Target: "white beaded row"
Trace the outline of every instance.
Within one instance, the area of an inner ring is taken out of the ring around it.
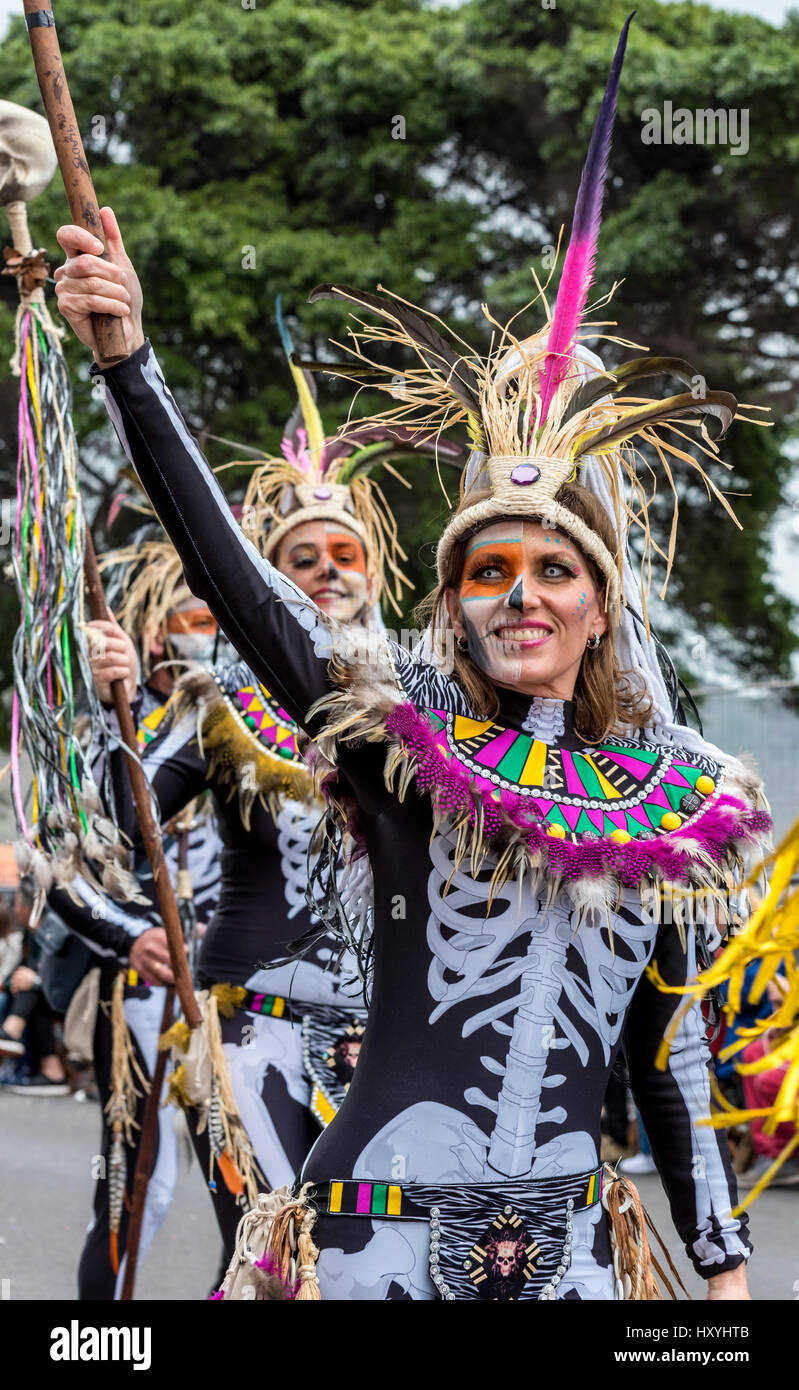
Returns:
[[[564,1243],[561,1261],[557,1268],[556,1273],[544,1288],[539,1296],[538,1301],[554,1301],[556,1297],[556,1288],[566,1274],[570,1263],[573,1238],[573,1218],[574,1200],[570,1197],[567,1202],[566,1237]]]

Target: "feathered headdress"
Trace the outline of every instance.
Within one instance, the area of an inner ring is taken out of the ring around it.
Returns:
[[[327,438],[318,408],[313,371],[300,365],[283,318],[280,296],[276,305],[277,324],[298,394],[298,402],[284,430],[281,458],[270,459],[255,468],[245,494],[242,524],[266,559],[273,556],[281,540],[294,527],[306,521],[337,521],[359,536],[364,546],[368,568],[375,584],[375,597],[378,601],[383,591],[398,612],[403,585],[408,585],[399,563],[407,558],[399,542],[396,524],[382,490],[368,474],[379,464],[404,482],[391,466],[391,460],[412,453],[436,453],[436,442],[422,431],[379,422],[349,429],[346,437]],[[452,443],[438,444],[438,453],[452,459],[460,458],[462,450]]]
[[[139,650],[143,673],[146,678],[151,672],[150,650],[169,614],[179,603],[193,596],[185,583],[181,559],[157,522],[153,520],[136,531],[127,545],[106,552],[97,559],[100,571],[108,571],[107,599],[119,623]]]
[[[599,535],[558,498],[564,484],[580,480],[581,468],[590,458],[599,464],[614,512],[617,536],[624,538],[632,524],[643,532],[642,587],[647,592],[652,549],[659,550],[649,532],[647,493],[638,446],[649,445],[658,457],[674,494],[674,522],[678,509],[672,462],[688,463],[735,521],[730,506],[686,444],[695,443],[701,453],[716,461],[720,439],[737,413],[737,400],[727,392],[707,390],[700,374],[682,359],[636,357],[609,373],[579,342],[582,336],[599,336],[584,318],[592,280],[615,107],[630,18],[622,30],[582,173],[566,257],[553,311],[550,316],[543,287],[538,290],[549,320],[538,332],[520,341],[513,332],[513,319],[502,328],[482,306],[496,333],[488,356],[457,349],[444,339],[429,316],[400,300],[332,284],[316,287],[309,299],[337,299],[370,311],[381,321],[375,327],[358,319],[348,350],[357,361],[313,365],[390,393],[401,402],[375,419],[435,440],[452,426],[466,423],[473,447],[462,477],[460,505],[444,531],[437,550],[438,574],[443,580],[453,544],[490,519],[511,515],[545,520],[571,534],[606,577],[608,603],[617,607],[623,595],[624,544],[613,555]],[[389,342],[414,349],[419,364],[399,378],[367,355],[368,343]],[[635,381],[662,373],[692,388],[661,400],[625,394]],[[666,584],[673,559],[675,537],[673,524],[667,558]]]

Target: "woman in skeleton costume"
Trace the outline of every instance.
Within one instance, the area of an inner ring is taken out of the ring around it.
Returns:
[[[102,296],[81,292],[86,277],[102,273],[95,242],[75,227],[58,234],[72,260],[58,273],[61,310],[91,347],[90,309],[107,309],[128,319],[129,360],[102,370],[111,419],[191,578],[254,673],[333,758],[354,792],[374,880],[373,988],[367,1029],[348,1096],[305,1162],[297,1204],[300,1244],[313,1219],[321,1296],[336,1299],[603,1299],[653,1296],[614,1272],[598,1154],[600,1107],[624,1028],[631,1081],[680,1235],[712,1298],[746,1298],[747,1223],[731,1216],[735,1186],[725,1147],[704,1121],[710,1110],[705,1029],[698,1009],[686,1014],[662,1070],[657,1053],[675,1003],[655,983],[680,984],[696,972],[695,926],[662,921],[661,896],[723,888],[743,849],[769,829],[755,777],[677,723],[646,629],[637,632],[631,615],[642,599],[626,556],[627,527],[641,521],[645,560],[651,550],[636,445],[649,445],[667,473],[686,454],[671,441],[687,421],[700,453],[717,456],[705,422],[730,423],[737,403],[724,392],[646,402],[621,394],[628,383],[659,369],[692,377],[688,363],[638,360],[609,373],[578,342],[593,261],[625,27],[589,150],[557,301],[544,329],[522,340],[498,327],[489,357],[458,350],[403,301],[327,286],[316,293],[350,301],[379,322],[355,333],[354,359],[339,370],[383,387],[395,400],[387,415],[429,436],[465,420],[474,444],[459,504],[438,545],[439,582],[428,644],[416,658],[383,639],[364,650],[243,538],[168,389],[140,322],[141,293],[111,213],[104,213],[111,259]],[[374,339],[407,345],[416,355],[399,401],[392,371],[367,357]],[[299,1298],[315,1272],[301,1257]],[[445,662],[447,634],[457,636],[453,670]],[[284,1270],[276,1224],[271,1259]]]
[[[103,1162],[97,1173],[92,1219],[78,1268],[79,1298],[106,1301],[120,1296],[125,1270],[124,1254],[128,1215],[124,1194],[131,1195],[148,1082],[155,1065],[168,985],[172,980],[165,934],[158,913],[156,893],[146,858],[138,857],[135,870],[144,903],[119,905],[98,893],[79,875],[66,890],[53,889],[48,900],[66,924],[92,947],[100,962],[99,1004],[95,1025],[93,1060],[104,1117],[101,1154]],[[169,660],[204,662],[213,656],[217,626],[205,605],[191,595],[183,582],[180,559],[158,528],[151,525],[135,534],[129,546],[107,553],[100,563],[113,574],[108,593],[122,623],[95,623],[90,658],[110,727],[117,728],[108,683],[117,675],[117,648],[129,645],[135,659],[129,678],[134,704],[139,752],[143,753],[162,719],[174,680]],[[165,861],[173,883],[178,880],[179,839],[184,836],[186,864],[198,922],[210,920],[220,889],[220,841],[213,817],[206,811],[188,817],[165,838]],[[145,1201],[139,1257],[144,1255],[167,1213],[177,1180],[178,1151],[172,1113],[160,1108],[154,1163]],[[120,1094],[117,1066],[125,1045],[125,1028],[132,1048],[131,1077],[137,1093]],[[117,1177],[120,1156],[125,1164],[121,1181]]]
[[[315,796],[296,721],[241,660],[182,677],[166,725],[145,751],[144,766],[162,816],[167,822],[198,794],[210,788],[223,844],[221,898],[198,955],[197,983],[215,997],[228,1073],[238,1113],[260,1169],[270,1188],[290,1183],[322,1127],[332,1118],[352,1079],[367,1016],[354,962],[322,931],[306,905],[310,846],[325,808]],[[401,430],[377,426],[346,442],[327,440],[316,404],[314,377],[291,366],[300,399],[282,438],[282,457],[260,464],[251,477],[243,508],[243,522],[259,547],[319,608],[340,623],[382,625],[379,603],[385,590],[384,571],[390,571],[399,594],[398,550],[393,524],[377,485],[365,475],[372,466],[409,451]],[[209,1185],[223,1238],[230,1256],[241,1212],[236,1180],[229,1186],[223,1164],[220,1177],[214,1163],[212,1125],[195,1106],[188,1126]],[[360,858],[346,872],[350,911],[366,912],[368,905],[368,860]],[[305,960],[285,961],[293,938],[316,937]],[[278,322],[289,361],[293,350],[278,306]],[[118,786],[116,806],[132,806],[127,786]],[[115,754],[115,773],[126,779],[124,754]],[[133,838],[136,828],[132,821],[125,828]]]

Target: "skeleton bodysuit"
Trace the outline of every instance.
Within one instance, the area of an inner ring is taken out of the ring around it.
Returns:
[[[166,998],[166,987],[141,978],[129,965],[128,956],[136,938],[151,927],[160,925],[156,893],[149,865],[143,856],[137,865],[138,886],[151,905],[127,904],[125,909],[96,892],[85,879],[75,878],[71,893],[52,888],[48,901],[68,927],[84,940],[96,954],[101,973],[93,1055],[94,1067],[103,1111],[111,1093],[113,1044],[110,1005],[114,983],[120,969],[125,968],[124,1013],[136,1059],[144,1075],[150,1078],[155,1067]],[[123,1209],[119,1237],[120,1265],[116,1273],[109,1260],[109,1185],[104,1171],[95,1185],[93,1214],[78,1268],[78,1297],[84,1300],[120,1298],[124,1278],[128,1211]],[[138,1257],[142,1260],[169,1210],[178,1174],[178,1144],[171,1110],[160,1107],[153,1167],[146,1197]],[[199,920],[208,921],[214,912],[220,889],[220,842],[214,819],[204,816],[188,833],[188,866]],[[145,685],[136,708],[139,747],[142,752],[160,722],[165,706],[163,695]],[[133,1144],[125,1144],[126,1192],[132,1191],[146,1097],[142,1093],[137,1101]],[[176,839],[168,837],[164,844],[166,868],[173,884],[177,876],[178,852]],[[107,1163],[111,1144],[111,1129],[103,1118],[101,1152]],[[109,710],[108,718],[114,728],[115,716]],[[98,767],[98,785],[103,785]]]
[[[143,766],[165,824],[197,797],[210,791],[221,844],[219,898],[199,947],[196,973],[198,987],[226,989],[220,1019],[224,1049],[237,1108],[263,1175],[272,1188],[290,1181],[350,1080],[352,1066],[339,1086],[329,1084],[328,1049],[355,1039],[354,1068],[364,1020],[363,998],[351,963],[339,960],[337,945],[321,934],[305,960],[285,961],[290,943],[313,926],[305,898],[309,845],[322,809],[312,796],[298,801],[285,793],[291,785],[310,791],[311,777],[297,747],[297,729],[242,662],[193,673],[184,683],[177,705],[144,751]],[[141,835],[133,810],[125,754],[118,748],[110,755],[121,825],[137,850]],[[229,1259],[242,1209],[221,1181],[210,1189]],[[204,1173],[211,1170],[207,1130],[193,1119],[188,1127]],[[312,1080],[318,1074],[324,1091]]]
[[[749,1253],[745,1221],[730,1216],[736,1196],[724,1139],[697,1123],[710,1112],[704,1021],[696,1008],[684,1019],[665,1071],[655,1069],[655,1054],[676,1004],[644,975],[653,958],[667,983],[682,983],[696,968],[691,930],[684,952],[674,926],[643,910],[633,859],[693,852],[656,829],[667,808],[684,805],[684,817],[702,815],[703,790],[721,770],[681,750],[617,743],[587,753],[573,729],[571,705],[500,691],[500,712],[493,721],[476,720],[458,683],[390,646],[382,669],[374,668],[370,738],[339,742],[339,763],[356,796],[374,880],[374,979],[369,1021],[353,1083],[336,1118],[316,1142],[301,1175],[326,1195],[315,1230],[322,1296],[342,1299],[431,1298],[440,1293],[438,1232],[399,1215],[408,1194],[426,1213],[438,1213],[438,1192],[452,1184],[456,1203],[486,1191],[512,1213],[516,1182],[547,1179],[553,1192],[579,1174],[589,1197],[573,1202],[559,1275],[542,1289],[535,1262],[548,1239],[562,1243],[563,1229],[548,1233],[547,1214],[492,1234],[488,1220],[464,1206],[460,1223],[475,1233],[462,1295],[612,1299],[614,1286],[608,1234],[590,1177],[598,1165],[599,1115],[608,1075],[625,1030],[632,1085],[681,1237],[698,1271],[706,1277],[737,1266]],[[106,375],[108,407],[117,432],[179,553],[192,590],[207,601],[229,639],[290,713],[316,738],[325,716],[307,712],[333,690],[331,628],[309,601],[247,543],[166,387],[149,343]],[[428,739],[438,750],[443,804],[469,776],[485,787],[484,828],[505,793],[522,801],[536,790],[549,837],[560,845],[564,888],[553,890],[552,875],[494,882],[498,854],[465,855],[451,818],[432,815],[429,779],[404,777],[404,800],[386,785],[386,741],[375,712],[395,702],[412,722],[392,737],[408,769]],[[614,828],[625,841],[627,886],[608,916],[578,916],[573,860],[605,844]]]

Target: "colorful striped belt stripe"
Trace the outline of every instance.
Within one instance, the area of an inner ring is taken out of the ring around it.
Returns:
[[[284,1015],[288,1001],[283,997],[259,993],[251,996],[250,1000],[245,1000],[243,1007],[247,1011],[262,1015],[280,1018]]]
[[[402,1216],[402,1190],[400,1186],[377,1182],[333,1181],[329,1186],[328,1212],[334,1214],[350,1214],[392,1216]]]
[[[328,1214],[343,1215],[382,1216],[415,1219],[425,1218],[430,1209],[419,1201],[419,1188],[429,1190],[430,1185],[409,1183],[404,1185],[346,1179],[316,1185],[315,1200],[319,1200]],[[574,1199],[577,1209],[590,1207],[601,1200],[603,1187],[603,1173],[601,1168],[586,1176],[582,1195]],[[529,1180],[531,1188],[544,1185],[547,1180]]]

